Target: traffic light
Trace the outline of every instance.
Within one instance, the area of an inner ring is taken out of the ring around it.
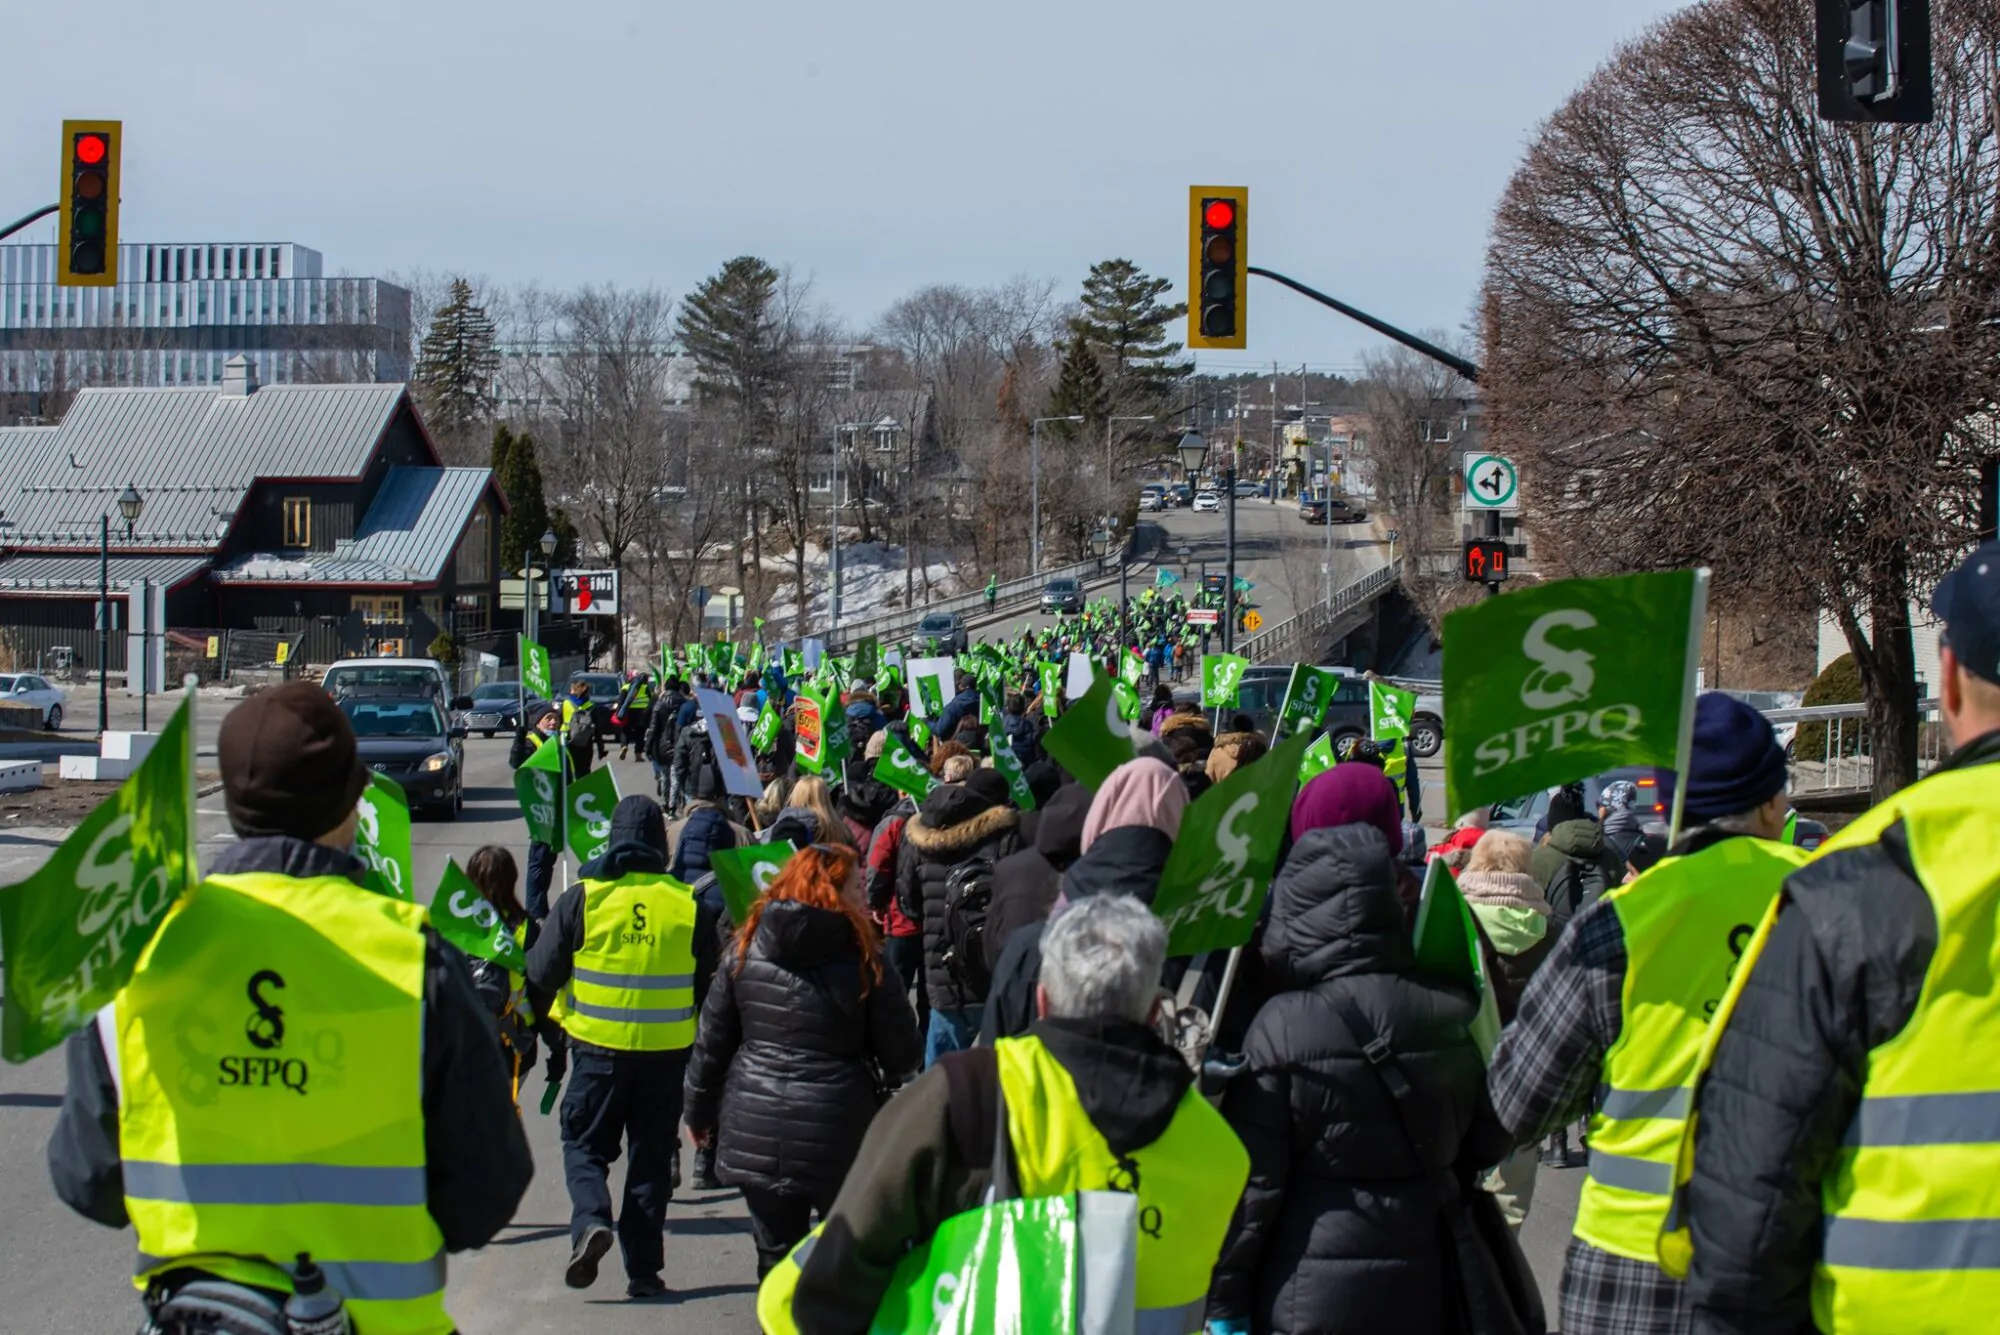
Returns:
[[[1492,584],[1504,582],[1508,577],[1507,549],[1502,541],[1491,539],[1470,539],[1464,543],[1463,576],[1469,582]]]
[[[1190,223],[1189,348],[1243,350],[1247,345],[1247,187],[1190,187]]]
[[[1933,117],[1930,0],[1816,0],[1816,50],[1819,116],[1828,121],[1850,123],[1929,123]]]
[[[61,182],[57,254],[57,282],[66,286],[115,286],[117,279],[117,238],[119,166],[122,133],[120,121],[64,121],[61,145]]]

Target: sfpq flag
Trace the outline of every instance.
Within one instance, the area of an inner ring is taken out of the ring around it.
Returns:
[[[17,1064],[52,1048],[91,1019],[132,977],[138,960],[171,909],[196,882],[192,728],[194,708],[191,695],[180,706],[144,762],[60,844],[42,868],[22,882],[0,888],[0,944],[6,963],[4,1002],[0,1002],[0,1057]]]
[[[1272,882],[1309,738],[1298,737],[1236,771],[1187,807],[1152,907],[1168,928],[1170,958],[1245,945],[1250,941]]]
[[[1135,748],[1131,731],[1120,715],[1110,679],[1099,676],[1043,736],[1043,750],[1093,791],[1101,787],[1112,771],[1134,758]]]
[[[1242,656],[1231,654],[1204,654],[1201,661],[1202,681],[1202,694],[1201,703],[1204,708],[1235,708],[1239,703],[1239,687],[1250,660]]]
[[[1665,766],[1684,773],[1692,735],[1695,669],[1709,572],[1700,570],[1557,581],[1483,601],[1447,615],[1443,625],[1447,803],[1451,816],[1632,763]]]
[[[368,785],[357,803],[356,855],[369,866],[370,888],[391,898],[413,901],[413,843],[408,799],[400,784],[382,774],[370,773]]]

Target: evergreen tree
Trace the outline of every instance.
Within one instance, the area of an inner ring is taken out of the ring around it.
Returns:
[[[512,433],[503,423],[495,426],[492,453],[492,468],[509,508],[500,529],[502,567],[509,572],[519,570],[531,551],[537,564],[541,562],[540,537],[553,526],[532,436]]]
[[[1102,440],[1110,414],[1110,400],[1101,363],[1081,331],[1073,333],[1064,345],[1057,381],[1049,406],[1048,417],[1082,417],[1082,422],[1054,422],[1049,424],[1052,434],[1066,440]]]
[[[1114,258],[1095,264],[1084,281],[1080,313],[1069,322],[1072,333],[1082,338],[1102,362],[1106,394],[1121,414],[1157,411],[1192,370],[1192,362],[1182,359],[1183,346],[1169,336],[1168,326],[1186,316],[1187,305],[1162,300],[1174,287],[1169,279],[1149,277],[1129,260]]]
[[[448,443],[464,442],[493,417],[493,384],[498,370],[495,323],[484,306],[475,301],[471,284],[462,278],[452,280],[444,303],[437,310],[420,347],[414,378],[429,428],[435,438]]]
[[[739,428],[746,436],[761,418],[784,370],[782,325],[774,301],[779,281],[778,271],[760,258],[744,256],[732,259],[684,299],[678,321],[678,335],[683,348],[696,364],[699,389],[734,404],[740,413]]]

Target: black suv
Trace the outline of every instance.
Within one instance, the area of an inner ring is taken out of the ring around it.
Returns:
[[[1247,714],[1260,732],[1270,736],[1281,714],[1293,669],[1291,664],[1269,664],[1248,667],[1238,687],[1238,707],[1223,711],[1225,725],[1232,714]],[[1336,745],[1348,736],[1367,736],[1370,726],[1368,681],[1360,676],[1339,676],[1333,699],[1324,715],[1323,727]],[[1198,689],[1176,695],[1176,702],[1200,700]]]
[[[1059,577],[1049,581],[1041,598],[1041,610],[1045,613],[1073,613],[1082,611],[1084,603],[1081,586],[1076,579],[1069,577]]]
[[[359,759],[370,769],[396,781],[403,789],[413,814],[424,809],[454,820],[463,806],[464,752],[465,727],[449,723],[435,697],[357,693],[344,696],[338,705],[347,714],[357,738]]]

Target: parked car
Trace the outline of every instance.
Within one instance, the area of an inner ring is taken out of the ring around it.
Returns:
[[[916,646],[928,652],[930,641],[935,640],[939,648],[954,655],[965,652],[969,646],[969,632],[962,618],[956,613],[941,612],[928,614],[918,624],[914,637]]]
[[[1048,581],[1041,598],[1041,610],[1045,613],[1072,613],[1082,611],[1084,603],[1081,586],[1074,577],[1058,577]]]
[[[463,805],[463,726],[449,723],[439,702],[427,692],[394,697],[361,691],[340,697],[340,705],[354,728],[360,760],[372,770],[396,781],[403,789],[413,812],[429,811],[455,820]]]
[[[1177,507],[1187,507],[1192,503],[1194,492],[1192,486],[1186,483],[1171,484],[1167,489],[1167,495],[1171,504]]]
[[[1143,512],[1155,512],[1161,510],[1164,505],[1164,494],[1161,490],[1154,488],[1148,488],[1141,491],[1138,503],[1138,509]]]
[[[470,704],[463,716],[464,725],[469,731],[478,732],[488,740],[501,731],[511,732],[519,730],[520,685],[512,680],[481,684],[473,691]]]
[[[0,702],[21,706],[30,706],[40,710],[43,726],[50,731],[59,730],[63,721],[66,693],[36,673],[0,674]]]
[[[1830,835],[1828,828],[1825,824],[1816,820],[1800,817],[1795,824],[1793,833],[1796,846],[1807,851],[1816,851]]]
[[[1193,513],[1214,512],[1220,512],[1220,499],[1215,492],[1206,490],[1196,494],[1193,499],[1191,509]]]
[[[1259,497],[1266,494],[1268,484],[1264,482],[1250,481],[1240,481],[1235,484],[1234,492],[1237,499],[1246,499]]]

